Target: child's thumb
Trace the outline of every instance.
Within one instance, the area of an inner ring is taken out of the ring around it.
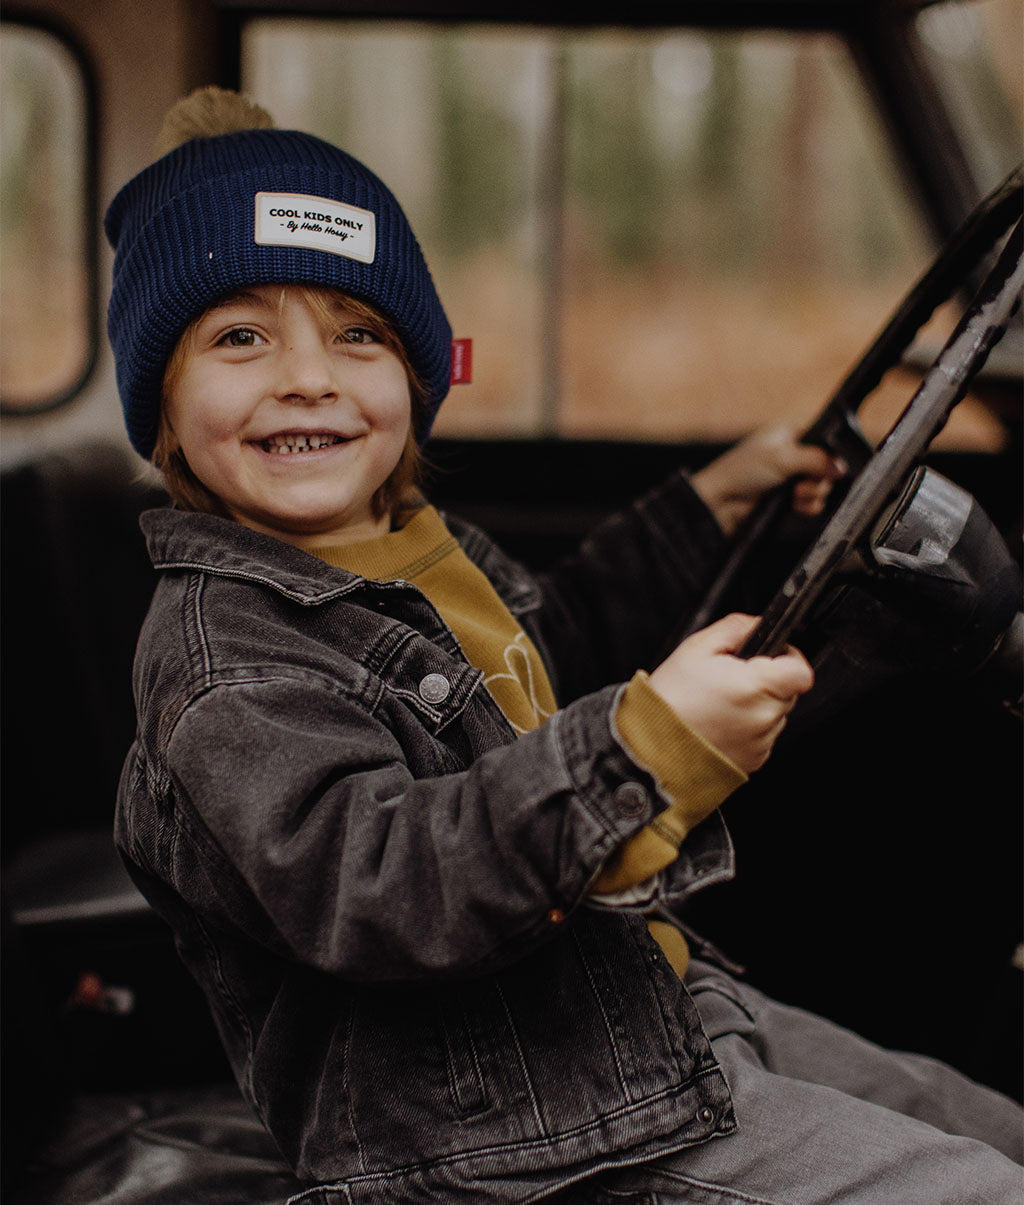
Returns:
[[[719,653],[733,653],[737,651],[759,622],[758,617],[736,612],[727,615],[702,630],[708,651]]]

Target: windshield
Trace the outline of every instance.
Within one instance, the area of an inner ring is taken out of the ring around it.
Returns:
[[[772,418],[803,420],[814,414],[930,259],[933,249],[844,42],[828,35],[749,32],[583,30],[345,22],[278,17],[249,22],[243,40],[243,85],[284,124],[312,130],[346,147],[380,173],[402,199],[425,246],[457,336],[474,340],[474,382],[454,390],[435,429],[439,435],[728,440]],[[943,437],[959,446],[998,447],[1003,432],[986,408],[966,402]],[[865,420],[885,430],[906,389],[890,403],[873,401]]]

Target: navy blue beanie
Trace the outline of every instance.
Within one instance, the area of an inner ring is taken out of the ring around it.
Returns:
[[[333,287],[373,305],[391,321],[427,394],[426,412],[419,418],[416,434],[421,443],[427,438],[436,412],[450,387],[451,330],[419,245],[398,202],[379,178],[353,157],[316,137],[295,131],[260,129],[189,140],[142,171],[120,190],[107,212],[104,229],[115,252],[113,288],[108,311],[108,330],[116,361],[118,386],[131,445],[144,457],[151,458],[157,433],[163,376],[169,357],[185,329],[217,299],[239,288],[272,283],[303,283]]]

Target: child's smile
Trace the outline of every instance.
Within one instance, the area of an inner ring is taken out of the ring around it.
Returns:
[[[265,452],[290,454],[312,452],[344,442],[343,437],[335,434],[325,433],[318,434],[292,433],[285,435],[275,435],[261,442]]]
[[[404,365],[367,320],[348,308],[341,295],[329,316],[317,312],[299,287],[273,285],[250,288],[211,308],[196,324],[190,353],[168,389],[167,417],[193,472],[239,522],[294,543],[352,542],[387,530],[388,518],[374,515],[371,499],[401,458],[410,428],[410,391]]]

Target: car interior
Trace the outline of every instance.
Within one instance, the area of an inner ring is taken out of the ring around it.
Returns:
[[[696,469],[756,425],[787,421],[844,456],[852,470],[820,520],[762,508],[706,603],[705,619],[738,608],[780,621],[748,655],[794,642],[812,658],[819,686],[798,706],[770,761],[724,805],[737,853],[738,878],[694,897],[687,922],[769,993],[838,1021],[884,1045],[928,1053],[1021,1100],[1024,939],[1022,928],[1021,488],[1024,339],[1020,309],[1022,14],[1014,0],[730,0],[579,6],[556,0],[175,0],[137,7],[114,0],[15,0],[0,13],[0,254],[0,473],[2,542],[3,1196],[21,1205],[282,1202],[301,1188],[235,1087],[200,993],[177,960],[171,935],[125,874],[110,837],[118,777],[134,732],[131,659],[155,580],[137,521],[167,498],[157,477],[127,446],[104,324],[111,263],[101,216],[120,184],[148,162],[164,110],[192,88],[211,83],[247,91],[285,125],[323,135],[364,159],[405,199],[458,336],[473,339],[473,382],[453,387],[427,448],[429,494],[442,507],[481,525],[512,555],[540,570],[571,551],[591,527],[681,464]],[[950,507],[963,518],[952,537],[942,526]]]

